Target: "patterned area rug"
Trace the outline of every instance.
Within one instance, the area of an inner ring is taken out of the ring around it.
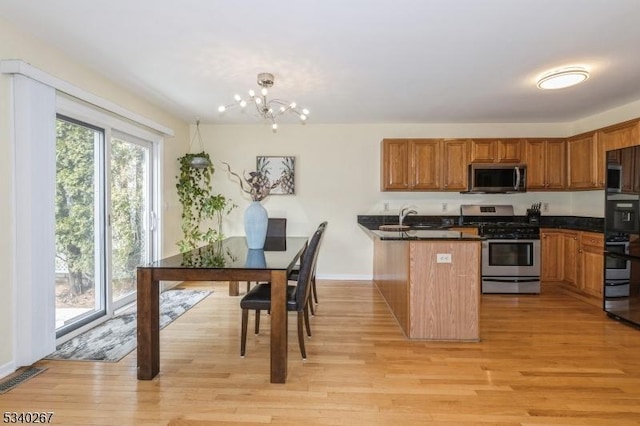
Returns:
[[[67,360],[77,360],[117,362],[137,347],[137,314],[134,307],[120,315],[109,320],[73,338],[57,347],[56,351],[47,356],[46,359]],[[160,294],[160,329],[162,329],[195,305],[209,295],[212,291],[202,290],[169,290]]]

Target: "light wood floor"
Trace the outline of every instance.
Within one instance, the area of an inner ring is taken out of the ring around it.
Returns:
[[[601,310],[547,285],[540,296],[483,295],[481,343],[407,342],[376,289],[368,282],[318,282],[320,303],[312,323],[314,335],[307,343],[308,361],[301,361],[296,338],[294,317],[290,318],[289,382],[278,385],[269,383],[268,317],[263,313],[263,335],[249,335],[246,359],[239,358],[240,312],[237,298],[228,297],[225,283],[214,283],[215,293],[161,331],[161,372],[154,381],[136,381],[135,351],[118,363],[43,361],[36,364],[49,369],[0,397],[0,411],[54,411],[53,424],[106,425],[211,425],[215,424],[342,425],[640,425],[640,331],[608,319]]]

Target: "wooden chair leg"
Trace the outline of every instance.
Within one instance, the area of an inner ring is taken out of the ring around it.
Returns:
[[[307,307],[308,305],[310,312],[312,316],[315,316],[315,310],[313,302],[310,297]]]
[[[315,276],[313,276],[312,279],[312,289],[313,297],[315,301],[316,304],[318,304],[318,299],[317,295],[316,282]]]
[[[304,321],[303,312],[299,311],[298,313],[297,311],[297,323],[298,337],[299,345],[303,361],[304,360],[306,360],[306,351],[304,341],[303,330],[302,332],[303,324],[302,324]]]
[[[258,335],[259,333],[260,321],[260,310],[256,310],[255,315],[255,335]]]
[[[308,336],[311,337],[311,333],[309,317],[309,306],[313,304],[312,303],[310,300],[305,306],[304,311],[304,316],[307,333]]]
[[[241,339],[241,357],[245,357],[246,347],[247,332],[248,320],[248,310],[244,309],[242,311],[242,318]]]

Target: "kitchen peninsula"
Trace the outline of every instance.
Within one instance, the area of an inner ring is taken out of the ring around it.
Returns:
[[[479,341],[479,318],[481,283],[481,237],[450,230],[425,230],[385,231],[363,228],[374,240],[374,281],[407,337],[411,339],[469,341]]]

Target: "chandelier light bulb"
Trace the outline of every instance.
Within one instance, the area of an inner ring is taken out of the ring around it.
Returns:
[[[221,106],[217,109],[220,113],[224,112],[229,108],[237,107],[244,108],[250,103],[255,107],[255,112],[250,104],[247,112],[255,114],[271,124],[272,129],[275,133],[278,128],[277,120],[281,117],[291,113],[298,117],[303,123],[308,119],[309,110],[305,108],[298,109],[296,102],[276,98],[272,99],[268,98],[269,91],[274,85],[275,79],[273,73],[259,73],[257,76],[257,82],[259,87],[255,90],[252,89],[248,90],[248,98],[244,98],[239,94],[234,94],[233,98],[236,102]]]

